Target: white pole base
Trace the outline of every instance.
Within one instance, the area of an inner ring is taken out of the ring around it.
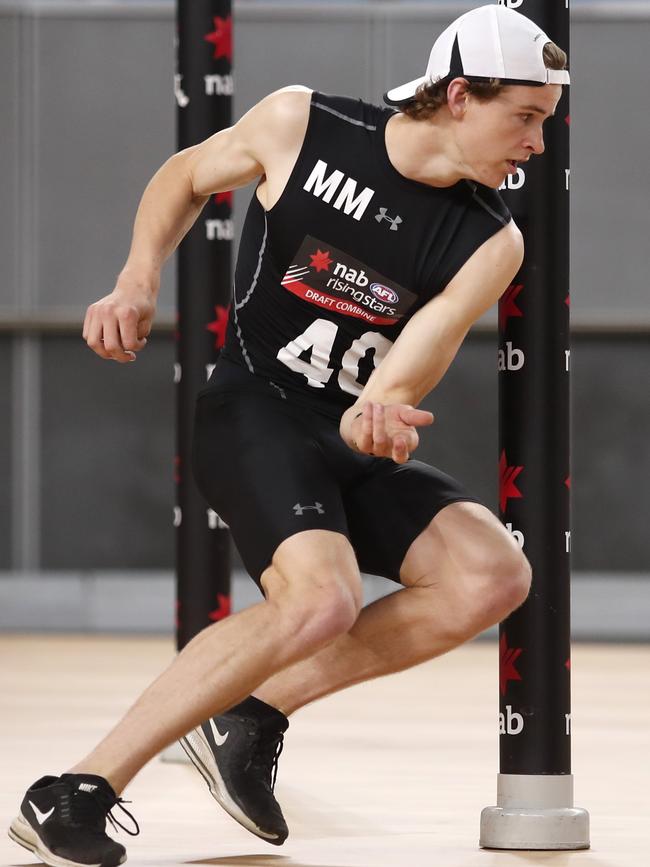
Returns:
[[[174,763],[183,763],[190,764],[190,761],[185,752],[178,741],[177,741],[160,753],[160,758],[163,762]]]
[[[481,814],[479,844],[482,848],[536,850],[575,850],[590,848],[588,811],[573,806],[573,775],[540,775],[498,774],[497,779],[497,807],[485,807]]]

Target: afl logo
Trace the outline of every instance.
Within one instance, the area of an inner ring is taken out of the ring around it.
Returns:
[[[388,304],[396,304],[399,300],[399,296],[395,291],[379,283],[372,283],[370,286],[370,290],[375,297],[382,302]]]

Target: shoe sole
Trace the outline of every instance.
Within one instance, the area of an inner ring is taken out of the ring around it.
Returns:
[[[12,822],[7,835],[15,842],[38,856],[48,867],[103,867],[100,863],[94,864],[72,861],[56,855],[49,850],[26,819],[21,814]],[[126,861],[126,855],[117,863],[121,864]]]
[[[212,796],[225,811],[242,826],[258,837],[272,843],[279,841],[279,836],[262,830],[248,817],[230,795],[224,781],[221,776],[210,746],[200,727],[179,740],[181,745],[191,761],[205,780]]]

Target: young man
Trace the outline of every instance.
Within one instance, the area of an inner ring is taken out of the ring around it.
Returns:
[[[486,5],[459,18],[435,43],[425,76],[388,92],[387,102],[404,108],[398,112],[293,86],[268,96],[233,127],[171,158],[151,180],[137,213],[131,251],[113,293],[88,308],[83,337],[99,356],[127,363],[145,346],[153,318],[161,266],[193,223],[210,195],[261,179],[249,207],[240,247],[226,348],[197,405],[194,470],[207,501],[229,524],[244,561],[266,600],[200,632],[92,753],[61,777],[43,777],[28,790],[9,834],[50,865],[117,865],[125,859],[125,849],[105,835],[105,821],[123,788],[146,762],[179,737],[221,804],[256,834],[279,844],[287,833],[271,779],[287,723],[284,714],[345,686],[402,669],[444,653],[504,618],[527,598],[531,568],[509,533],[460,483],[436,469],[408,459],[419,443],[417,429],[432,422],[432,415],[415,408],[442,378],[473,322],[495,303],[521,266],[522,238],[495,189],[518,164],[543,151],[542,122],[553,113],[569,74],[562,71],[566,58],[533,23],[510,9]],[[398,581],[404,589],[361,610],[360,569]]]

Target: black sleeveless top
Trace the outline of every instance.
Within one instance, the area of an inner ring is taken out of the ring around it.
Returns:
[[[254,193],[243,228],[235,274],[233,298],[222,359],[239,365],[283,397],[337,418],[357,399],[374,368],[380,363],[410,317],[442,290],[473,253],[512,218],[497,191],[464,179],[449,188],[435,188],[406,178],[391,165],[385,145],[385,126],[394,111],[358,100],[313,92],[304,143],[281,197],[267,213]],[[229,364],[219,363],[204,391],[223,390],[227,385]]]

